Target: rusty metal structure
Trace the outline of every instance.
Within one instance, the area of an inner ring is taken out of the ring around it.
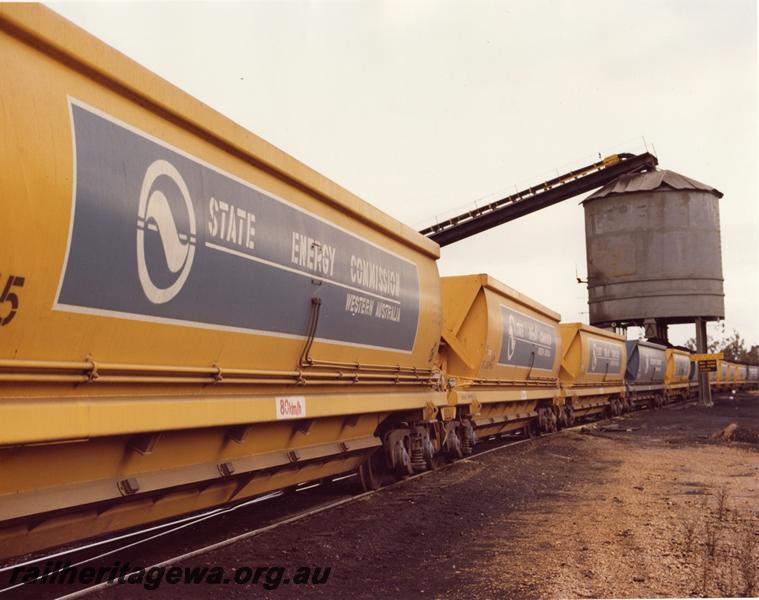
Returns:
[[[706,352],[706,322],[724,318],[724,303],[719,214],[719,200],[723,194],[715,188],[669,170],[649,170],[620,176],[584,200],[590,322],[598,326],[625,329],[630,326],[644,326],[647,338],[666,341],[669,324],[695,323],[698,352]],[[701,404],[711,405],[710,389],[706,373],[699,377]]]
[[[650,170],[621,176],[588,197],[583,203],[585,215],[590,323],[603,327],[649,326],[649,337],[666,339],[666,325],[692,322],[697,318],[712,320],[724,318],[724,302],[718,202],[723,193],[707,185],[668,170]]]

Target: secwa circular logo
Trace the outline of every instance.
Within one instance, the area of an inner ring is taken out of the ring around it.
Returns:
[[[137,263],[139,279],[146,297],[154,304],[163,304],[173,299],[182,288],[188,278],[194,257],[196,241],[196,226],[194,210],[187,185],[175,167],[168,161],[160,159],[153,162],[147,169],[143,180],[139,201],[137,225]],[[170,180],[184,202],[187,214],[186,222],[180,231],[170,203],[165,192],[169,190],[163,178]],[[159,264],[156,255],[161,253],[145,251],[149,241],[148,231],[156,233],[165,259],[164,264]],[[148,264],[152,263],[153,276]]]

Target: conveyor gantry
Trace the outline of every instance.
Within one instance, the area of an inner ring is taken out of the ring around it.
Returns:
[[[496,226],[600,187],[625,174],[653,169],[659,163],[655,156],[647,152],[638,155],[625,153],[612,155],[590,165],[574,170],[542,183],[435,224],[419,232],[443,246],[461,240]]]

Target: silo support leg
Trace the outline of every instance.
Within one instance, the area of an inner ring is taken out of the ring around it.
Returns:
[[[713,403],[711,393],[711,388],[709,382],[709,373],[699,373],[699,405],[708,407],[712,407]],[[697,351],[703,354],[707,353],[707,344],[706,321],[700,318],[696,318],[696,335]]]

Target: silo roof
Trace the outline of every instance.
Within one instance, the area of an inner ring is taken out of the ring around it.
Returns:
[[[715,188],[670,170],[652,170],[643,172],[623,175],[590,195],[585,201],[608,196],[614,194],[620,194],[672,189],[677,190],[698,190],[710,192],[721,198],[724,194]]]

